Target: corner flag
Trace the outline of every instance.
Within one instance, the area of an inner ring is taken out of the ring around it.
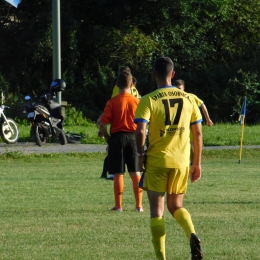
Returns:
[[[240,120],[240,124],[242,125],[245,118],[246,110],[246,97],[244,97],[244,101],[241,112],[239,119]]]
[[[13,6],[17,8],[21,1],[22,0],[5,0],[6,2]]]
[[[244,100],[240,116],[239,117],[240,123],[242,126],[240,141],[240,148],[239,159],[239,163],[240,165],[242,154],[242,145],[244,133],[244,126],[246,111],[246,97],[244,97]]]

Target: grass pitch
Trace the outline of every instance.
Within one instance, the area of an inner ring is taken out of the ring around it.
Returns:
[[[145,259],[151,260],[155,259],[151,239],[149,224],[149,209],[148,202],[145,192],[143,203],[145,213],[138,213],[134,211],[134,199],[132,191],[130,177],[126,174],[123,204],[124,209],[122,213],[110,212],[109,208],[113,206],[113,182],[98,178],[101,176],[102,165],[105,154],[84,154],[20,155],[9,154],[0,156],[0,178],[1,182],[0,193],[0,259],[9,260],[52,260],[57,259],[61,260],[102,259],[107,260],[124,259],[128,260]],[[188,191],[185,198],[185,206],[192,216],[196,231],[201,239],[206,260],[255,260],[260,259],[259,235],[260,231],[259,220],[260,205],[259,200],[259,161],[260,149],[251,150],[245,149],[243,153],[242,162],[238,164],[238,151],[234,150],[214,151],[203,151],[202,179],[194,184],[189,184]],[[190,255],[188,242],[180,227],[166,210],[165,219],[167,233],[166,240],[167,260],[188,260]]]
[[[227,123],[226,124],[218,123],[215,124],[211,127],[209,127],[203,123],[203,141],[205,146],[227,146],[240,145],[240,139],[242,126],[238,123],[233,123],[235,124]],[[65,132],[73,132],[85,136],[81,139],[81,143],[88,144],[106,144],[105,140],[98,137],[97,134],[98,130],[95,124],[89,122],[88,126],[79,126],[75,125],[71,126],[64,126]],[[259,136],[260,128],[260,124],[250,126],[245,124],[244,132],[243,145],[260,145],[260,134]],[[30,135],[30,125],[19,125],[20,135],[19,142],[32,142]],[[1,138],[0,142],[3,142]]]

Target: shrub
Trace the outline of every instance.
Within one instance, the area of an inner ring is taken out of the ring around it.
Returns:
[[[65,125],[70,126],[76,125],[79,126],[89,126],[87,125],[92,124],[94,123],[90,120],[84,117],[82,111],[80,111],[76,110],[76,108],[71,106],[67,106],[69,107],[66,107],[65,115]]]

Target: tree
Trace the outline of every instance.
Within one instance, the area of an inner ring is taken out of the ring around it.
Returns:
[[[240,96],[248,95],[249,109],[252,100],[252,109],[258,105],[252,94],[260,89],[258,85],[260,40],[259,28],[260,24],[260,1],[250,0],[146,0],[142,1],[132,0],[86,0],[82,1],[73,0],[69,1],[61,1],[61,55],[62,75],[68,86],[62,96],[71,104],[84,112],[85,116],[95,119],[103,109],[106,102],[110,97],[119,66],[126,65],[130,66],[134,76],[138,79],[137,87],[142,95],[152,91],[156,86],[151,73],[152,64],[155,58],[162,55],[171,57],[175,63],[176,79],[181,78],[185,80],[188,91],[195,93],[207,103],[210,113],[214,115],[215,121],[228,120],[233,111],[238,109]],[[52,29],[51,2],[46,0],[39,1],[23,0],[17,9],[0,6],[1,19],[0,23],[1,49],[6,51],[0,53],[0,88],[4,89],[9,97],[16,97],[14,101],[25,94],[33,92],[37,93],[41,90],[48,88],[52,78]],[[240,91],[247,83],[246,78],[255,83],[252,90]],[[244,74],[236,73],[241,70]]]

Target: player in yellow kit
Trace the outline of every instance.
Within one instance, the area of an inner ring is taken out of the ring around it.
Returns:
[[[140,99],[141,97],[136,87],[136,85],[137,81],[135,77],[133,77],[133,85],[131,87],[130,91],[132,96],[133,96]],[[113,89],[112,95],[111,98],[112,98],[118,95],[120,90],[119,89],[119,88],[116,84]],[[129,68],[127,67],[123,67],[119,70],[121,71],[124,68]],[[130,68],[128,71],[127,69],[125,70],[130,72],[128,73],[132,73],[131,72]]]
[[[208,126],[209,127],[213,126],[213,123],[210,117],[206,106],[202,100],[195,95],[190,93],[190,95],[192,95],[197,105],[202,111],[206,120],[206,122]],[[185,82],[182,80],[175,80],[174,82],[174,86],[184,91],[185,89]],[[190,139],[191,143],[190,152],[190,160],[192,163],[193,159],[194,149],[193,142],[193,138],[191,134]]]
[[[150,207],[150,227],[152,235],[152,241],[157,259],[162,260],[166,260],[165,243],[165,238],[166,234],[164,220],[164,202],[165,192],[167,195],[167,208],[172,215],[181,226],[190,242],[192,260],[199,260],[203,257],[199,238],[197,236],[189,213],[183,206],[184,195],[186,192],[189,173],[192,182],[199,180],[201,176],[201,163],[202,141],[201,123],[202,117],[193,97],[189,94],[182,91],[171,85],[171,80],[174,76],[173,63],[168,57],[160,57],[155,62],[153,66],[153,73],[157,83],[157,90],[154,91],[142,97],[136,111],[135,120],[137,124],[136,135],[137,148],[140,170],[145,172],[144,177],[140,182],[140,186],[147,190]],[[189,172],[190,128],[194,137],[194,156],[193,163]],[[149,122],[149,129],[148,138],[149,146],[145,152],[146,127]]]
[[[199,98],[196,95],[189,93],[193,96],[198,107],[201,108],[202,111],[205,117],[207,125],[210,127],[214,124],[213,123],[209,115],[208,111],[204,102],[204,101]],[[182,80],[175,80],[174,82],[174,86],[180,89],[181,90],[185,91],[185,82]]]

